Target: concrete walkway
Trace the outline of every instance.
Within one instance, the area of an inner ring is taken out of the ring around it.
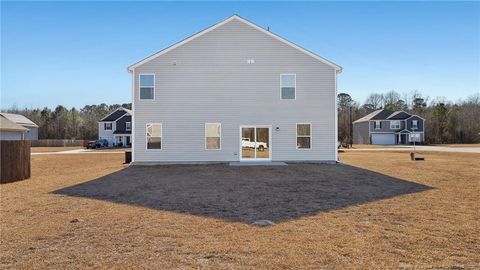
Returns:
[[[416,146],[415,149],[417,151],[424,151],[445,152],[468,153],[480,153],[480,147],[457,147],[435,146],[426,146],[422,145],[420,146]],[[403,151],[412,151],[414,147],[412,146],[389,146],[391,147],[379,148],[359,148],[343,149],[341,150],[348,151]]]
[[[113,154],[124,153],[124,151],[104,151],[100,150],[84,149],[73,149],[75,150],[70,150],[54,152],[43,152],[31,153],[31,155],[44,155],[63,154]]]

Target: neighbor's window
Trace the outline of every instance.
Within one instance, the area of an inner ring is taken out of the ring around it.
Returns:
[[[104,130],[112,130],[112,123],[104,123]]]
[[[379,130],[377,129],[381,129],[381,121],[375,121],[374,124],[374,129]]]
[[[146,127],[147,147],[147,149],[162,149],[162,124],[147,124]]]
[[[296,99],[296,74],[281,74],[281,99],[292,100]]]
[[[131,122],[126,122],[126,131],[131,131]]]
[[[400,121],[398,120],[394,120],[396,121],[390,121],[390,129],[400,129]]]
[[[140,87],[140,100],[153,100],[154,98],[155,81],[155,77],[152,73],[151,75],[147,74],[139,75]]]
[[[418,127],[418,120],[412,120],[412,129],[417,129]]]
[[[209,150],[219,150],[221,147],[221,124],[219,123],[206,123],[205,126],[205,141],[206,149]]]
[[[297,149],[311,149],[311,124],[297,124],[296,140],[297,142]]]

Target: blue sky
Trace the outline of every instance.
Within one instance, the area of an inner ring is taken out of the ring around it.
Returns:
[[[127,66],[155,52],[232,15],[237,14],[263,27],[269,26],[271,31],[342,66],[345,70],[338,78],[338,90],[349,93],[361,103],[369,93],[393,90],[404,92],[417,90],[431,97],[445,97],[454,101],[479,92],[480,86],[480,4],[476,2],[403,2],[222,2],[140,2],[1,2],[1,108],[7,108],[13,105],[20,107],[53,107],[59,104],[78,107],[88,104],[130,102],[131,76],[126,70]]]

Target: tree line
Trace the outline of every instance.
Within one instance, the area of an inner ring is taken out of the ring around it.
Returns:
[[[131,103],[118,104],[108,105],[103,103],[98,105],[87,105],[79,109],[73,107],[69,109],[61,105],[59,105],[53,110],[47,107],[43,108],[26,109],[10,108],[5,112],[20,114],[25,116],[31,120],[39,126],[38,133],[39,139],[81,139],[92,140],[98,138],[98,121],[106,116],[120,107],[131,109]]]
[[[456,102],[449,101],[444,98],[429,99],[417,91],[401,94],[395,91],[390,91],[386,93],[373,93],[367,96],[365,101],[362,105],[356,101],[347,93],[339,93],[337,97],[338,113],[338,137],[341,142],[351,144],[353,140],[353,126],[352,122],[378,109],[386,109],[393,112],[394,111],[402,110],[411,114],[415,114],[425,119],[425,143],[430,144],[453,143],[480,143],[480,94],[475,94]]]

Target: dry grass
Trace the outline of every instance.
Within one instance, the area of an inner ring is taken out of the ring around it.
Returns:
[[[49,152],[56,152],[72,150],[81,149],[85,147],[79,146],[70,146],[68,147],[31,147],[31,151],[32,153]]]
[[[480,147],[480,143],[475,143],[477,144],[432,144],[432,146],[437,146],[454,147]]]
[[[480,154],[424,153],[426,162],[411,162],[407,153],[346,152],[340,156],[343,162],[387,175],[430,186],[430,190],[348,207],[288,221],[264,228],[212,218],[159,210],[84,198],[57,195],[50,192],[109,174],[124,168],[122,154],[89,155],[45,155],[32,157],[32,179],[1,186],[1,242],[0,267],[17,269],[54,268],[152,268],[156,269],[175,268],[248,268],[359,269],[384,269],[389,268],[418,269],[447,269],[464,266],[468,270],[480,267],[479,248],[479,196]]]

